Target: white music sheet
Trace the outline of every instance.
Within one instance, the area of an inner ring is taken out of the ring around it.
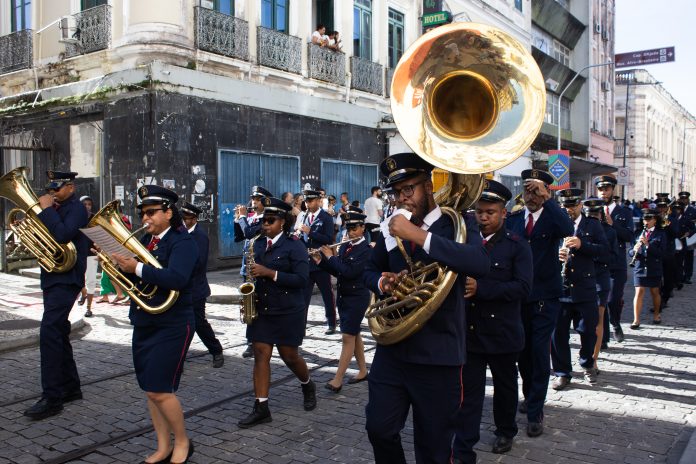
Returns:
[[[101,226],[98,225],[93,227],[80,229],[92,242],[110,257],[114,253],[116,253],[127,258],[136,257],[136,254],[125,247],[121,244]],[[136,240],[134,237],[132,240]]]

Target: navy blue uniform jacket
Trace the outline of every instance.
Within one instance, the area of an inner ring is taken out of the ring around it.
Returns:
[[[574,302],[597,301],[595,259],[603,255],[610,255],[609,245],[599,220],[582,216],[574,235],[581,240],[581,248],[573,249],[566,266],[566,275],[564,281],[564,296]]]
[[[464,282],[467,275],[477,279],[482,277],[489,271],[490,263],[488,255],[482,244],[480,235],[471,230],[479,230],[474,222],[471,229],[467,220],[467,244],[460,244],[454,241],[454,228],[449,216],[443,215],[428,228],[432,235],[429,255],[422,248],[417,247],[413,256],[413,261],[421,261],[426,264],[436,261],[447,266],[458,274],[456,282],[440,307],[423,327],[413,335],[398,343],[386,346],[378,345],[376,350],[390,350],[394,356],[406,362],[435,365],[455,366],[463,364],[466,359]],[[371,258],[367,263],[364,275],[364,284],[379,296],[380,292],[378,285],[382,272],[400,272],[408,267],[398,247],[387,252],[383,235],[379,233]],[[404,242],[405,249],[410,253],[410,242]]]
[[[678,221],[679,235],[680,238],[686,236],[690,236],[696,232],[696,226],[693,222],[689,216],[682,214],[677,221]]]
[[[676,252],[675,240],[680,237],[679,232],[680,227],[679,226],[678,216],[673,212],[667,219],[671,222],[667,227],[663,224],[660,228],[665,232],[666,236],[666,245],[665,254],[668,255],[674,256]]]
[[[51,207],[43,210],[38,217],[56,241],[61,244],[73,243],[77,251],[77,259],[73,268],[65,273],[50,273],[41,268],[41,288],[46,289],[58,284],[73,285],[83,288],[85,282],[84,277],[86,269],[86,258],[89,252],[89,239],[78,229],[86,227],[88,220],[88,213],[75,194],[64,201],[57,210]]]
[[[619,248],[619,256],[610,265],[610,269],[615,270],[627,270],[627,261],[626,257],[627,243],[632,243],[634,240],[634,227],[632,211],[628,208],[617,204],[611,213],[613,223],[611,227],[614,229]]]
[[[207,269],[209,246],[209,239],[206,233],[197,223],[191,235],[196,243],[198,251],[198,258],[193,271],[192,300],[197,301],[207,298],[211,293],[207,277]]]
[[[360,243],[353,246],[350,252],[346,255],[348,244],[345,244],[340,247],[338,255],[328,259],[322,255],[322,260],[318,266],[337,278],[337,290],[339,298],[348,297],[355,295],[364,296],[370,293],[363,283],[363,273],[366,265],[370,257],[372,249],[365,239]]]
[[[260,233],[262,224],[260,220],[254,221],[256,222],[250,224],[248,216],[234,222],[235,242],[240,242],[245,240],[249,240]]]
[[[643,246],[637,255],[634,271],[634,275],[641,277],[661,277],[663,273],[662,259],[667,249],[667,236],[664,231],[656,227],[649,236],[647,250]],[[635,254],[632,248],[629,252],[629,257]]]
[[[572,235],[574,228],[573,223],[566,212],[559,206],[555,199],[551,198],[543,204],[543,210],[534,226],[531,237],[525,237],[525,209],[510,214],[506,220],[506,228],[521,237],[527,238],[531,247],[534,266],[534,278],[531,293],[526,302],[531,302],[560,297],[563,293],[560,262],[558,258],[558,251],[562,239]]]
[[[308,240],[304,243],[308,249],[314,249],[319,248],[323,245],[334,244],[334,225],[333,218],[327,212],[320,208],[316,213],[307,212],[303,224],[310,226],[310,232],[307,234]],[[319,266],[312,260],[309,264],[309,272],[314,272],[320,270]],[[315,215],[313,223],[310,225],[309,221],[311,213]]]
[[[256,263],[278,272],[276,281],[266,278],[256,278],[257,307],[260,314],[269,315],[289,314],[305,311],[304,289],[309,278],[308,254],[304,245],[298,241],[289,239],[284,233],[267,253],[267,240],[264,236],[254,242],[254,256]]]
[[[521,313],[521,304],[530,294],[533,277],[533,266],[531,249],[527,241],[515,234],[502,228],[485,245],[490,257],[490,271],[485,277],[478,279],[476,292],[467,305],[467,334],[466,345],[469,352],[493,354],[518,352],[523,349],[525,337]]]
[[[156,306],[162,303],[168,296],[171,290],[179,290],[179,295],[173,306],[165,312],[158,314],[150,314],[138,308],[135,302],[131,302],[129,317],[133,326],[173,326],[188,323],[194,324],[194,315],[192,303],[192,289],[193,281],[192,274],[198,259],[198,250],[193,238],[186,229],[176,230],[172,227],[164,236],[150,253],[154,256],[162,267],[160,270],[146,263],[143,267],[141,280],[134,274],[128,276],[133,282],[137,282],[139,287],[148,284],[156,285],[158,289],[152,299],[146,301],[149,306]],[[147,234],[141,238],[141,242],[147,247],[151,239],[151,235]]]
[[[621,249],[617,240],[617,234],[615,228],[602,221],[601,225],[609,246],[609,253],[600,255],[595,260],[597,275],[609,273],[611,269],[621,269],[617,267],[617,263],[620,259],[626,264],[625,245],[623,251]]]

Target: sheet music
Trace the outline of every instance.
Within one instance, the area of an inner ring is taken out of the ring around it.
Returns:
[[[98,225],[93,227],[80,229],[92,242],[110,257],[114,252],[125,257],[136,257],[136,254],[132,252],[121,244],[101,226]],[[130,240],[137,240],[135,237]]]
[[[398,246],[395,238],[389,233],[389,223],[390,219],[398,214],[403,214],[409,221],[413,213],[403,208],[402,209],[398,209],[380,223],[380,228],[385,240],[385,244],[387,251],[390,251]]]

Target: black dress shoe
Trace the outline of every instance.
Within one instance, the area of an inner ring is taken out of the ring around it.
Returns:
[[[24,415],[34,420],[40,420],[60,413],[63,409],[63,404],[61,400],[54,400],[43,397],[36,404],[24,411]]]
[[[330,327],[325,331],[325,335],[332,335],[336,333],[336,332],[335,328]]]
[[[270,422],[272,421],[272,419],[268,404],[268,401],[261,402],[257,399],[255,403],[251,414],[237,423],[240,428],[249,428],[259,424]]]
[[[662,321],[660,320],[662,319],[653,319],[652,322],[653,325],[660,325]]]
[[[171,462],[171,458],[173,453],[173,449],[166,457],[158,461],[150,462],[145,460],[140,464],[170,464]]]
[[[325,389],[329,390],[334,393],[338,393],[341,391],[342,387],[342,385],[338,387],[333,386],[330,382],[327,382],[325,385]]]
[[[571,380],[570,378],[561,376],[562,377],[558,377],[553,381],[552,385],[552,389],[559,391],[565,389],[570,382]]]
[[[184,464],[188,463],[189,458],[193,455],[194,451],[194,446],[193,442],[189,439],[189,447],[186,459],[182,462],[178,462],[170,461],[171,464]]]
[[[630,327],[633,330],[638,330],[640,328],[640,324],[631,324]]]
[[[242,357],[245,358],[253,358],[254,356],[253,346],[250,343],[242,354]]]
[[[306,411],[309,411],[315,409],[317,403],[316,398],[316,386],[314,382],[310,379],[309,383],[301,385],[304,399],[303,400],[303,406]]]
[[[608,349],[608,342],[603,341],[600,346],[600,349],[603,351]]]
[[[529,422],[527,426],[527,435],[530,437],[537,437],[543,434],[543,423],[537,422]]]
[[[368,375],[370,374],[366,374],[364,377],[358,378],[353,378],[347,381],[348,384],[354,384],[362,382],[368,380]]]
[[[684,279],[683,283],[686,284],[692,284],[692,281],[689,279]]]
[[[81,389],[77,389],[72,391],[64,393],[62,397],[62,402],[64,403],[68,403],[74,401],[83,399],[83,395]]]
[[[625,338],[624,335],[622,328],[618,326],[614,328],[614,337],[615,341],[619,343],[623,342]]]
[[[520,403],[518,407],[518,411],[523,414],[526,414],[528,411],[528,403],[526,399],[521,402]]]
[[[221,368],[224,364],[224,358],[222,353],[218,353],[213,355],[213,360],[212,364],[213,368]]]
[[[511,450],[513,442],[512,438],[502,436],[498,436],[495,441],[492,448],[492,452],[496,454],[500,454],[505,453]]]

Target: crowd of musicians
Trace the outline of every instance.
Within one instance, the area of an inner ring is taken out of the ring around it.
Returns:
[[[316,284],[322,296],[327,336],[341,330],[342,348],[336,374],[324,386],[327,395],[338,392],[347,385],[367,381],[366,429],[377,463],[405,463],[400,433],[412,411],[415,458],[418,463],[475,462],[488,368],[493,378],[494,453],[508,452],[518,431],[516,413],[526,414],[526,434],[536,438],[544,433],[544,405],[550,380],[554,391],[570,387],[574,370],[582,372],[577,380],[592,385],[600,380],[601,352],[611,340],[624,341],[624,287],[629,277],[636,288],[630,330],[641,329],[644,294],[649,293],[652,324],[660,324],[672,293],[691,281],[694,254],[687,241],[695,232],[696,209],[690,204],[689,192],[679,192],[677,201],[660,192],[651,206],[642,210],[642,223],[634,227],[633,212],[620,203],[614,176],[597,176],[591,192],[573,188],[553,193],[551,174],[535,168],[521,172],[524,188],[518,207],[507,210],[512,194],[503,184],[488,179],[473,209],[461,212],[467,232],[464,242],[455,240],[455,223],[436,203],[430,164],[411,152],[388,156],[380,165],[381,184],[396,207],[375,231],[367,231],[364,210],[350,205],[340,214],[347,238],[336,246],[333,217],[322,209],[320,191],[304,190],[304,213],[298,222],[292,206],[259,185],[251,190],[252,209],[239,208],[235,218],[235,240],[244,243],[243,277],[254,282],[258,317],[246,327],[247,356],[253,356],[254,403],[237,424],[244,429],[272,421],[271,406],[280,408],[294,397],[287,394],[283,401],[271,401],[271,359],[274,348],[298,381],[298,401],[307,412],[317,408],[317,387],[299,349],[305,338],[311,296]],[[146,233],[140,240],[160,265],[145,264],[132,257],[113,253],[111,258],[135,285],[156,285],[155,304],[174,291],[179,292],[173,307],[157,315],[143,311],[134,300],[130,305],[133,365],[157,436],[156,450],[143,461],[147,463],[187,462],[194,450],[176,394],[192,336],[197,333],[213,357],[213,366],[223,366],[222,348],[205,316],[205,299],[211,293],[205,276],[209,239],[195,221],[201,211],[169,189],[153,185],[138,189],[138,211]],[[85,284],[86,257],[96,247],[79,230],[87,225],[88,215],[75,193],[75,172],[50,172],[46,193],[39,198],[40,220],[60,243],[74,243],[78,258],[75,266],[66,273],[41,272],[44,308],[40,339],[42,399],[24,412],[31,419],[41,419],[60,413],[65,403],[82,399],[80,381],[69,338],[68,314]],[[390,297],[413,262],[438,263],[456,272],[456,282],[432,316],[414,333],[398,343],[378,344],[368,373],[361,330],[373,294],[379,299]],[[573,357],[569,342],[571,326],[580,337],[580,351]],[[344,378],[354,357],[358,372],[345,382]],[[336,298],[332,286],[332,275],[336,281]]]

